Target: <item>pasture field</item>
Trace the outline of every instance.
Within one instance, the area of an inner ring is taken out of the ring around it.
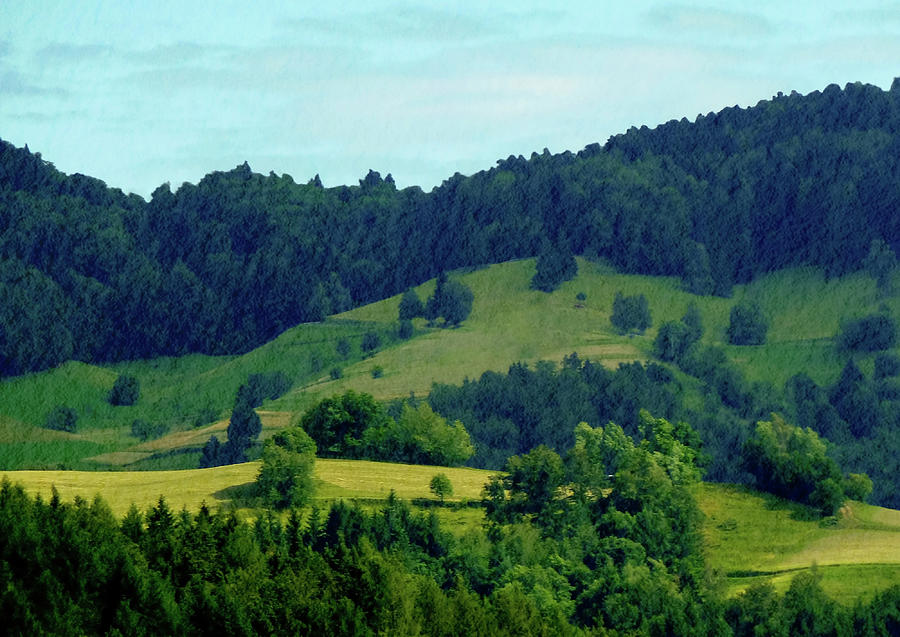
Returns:
[[[828,281],[818,269],[800,268],[774,273],[734,289],[732,298],[698,297],[685,292],[678,279],[619,274],[604,264],[578,259],[579,275],[549,295],[529,288],[535,262],[532,258],[454,273],[475,292],[472,315],[457,329],[428,328],[423,319],[415,319],[416,335],[406,341],[394,337],[400,295],[331,317],[323,323],[298,325],[265,345],[241,356],[216,357],[197,355],[98,366],[72,361],[50,371],[0,381],[0,469],[70,468],[79,469],[133,468],[166,469],[186,467],[210,434],[223,437],[235,392],[251,373],[283,371],[293,383],[293,390],[261,407],[265,436],[295,419],[319,399],[351,389],[386,399],[427,394],[434,383],[459,383],[489,370],[503,372],[514,362],[558,361],[573,351],[605,366],[652,358],[652,343],[661,322],[680,319],[691,302],[696,303],[705,327],[704,343],[721,345],[750,381],[767,380],[780,389],[791,375],[803,370],[821,385],[835,381],[846,357],[836,352],[831,340],[843,320],[873,312],[883,305],[900,312],[900,295],[880,298],[871,279],[860,272]],[[759,302],[771,324],[767,345],[735,348],[724,344],[730,307],[745,298]],[[613,298],[617,291],[647,296],[654,324],[644,335],[618,335],[609,322]],[[49,439],[41,426],[50,410],[61,403],[77,409],[80,425],[74,437]],[[120,372],[138,377],[142,396],[134,407],[112,407],[105,397]],[[164,425],[169,433],[158,440],[142,443],[129,433],[135,418]],[[363,358],[359,345],[364,332],[374,329],[382,335],[382,347],[372,356]],[[345,338],[352,346],[346,360],[336,353],[336,343]],[[865,373],[871,371],[873,355],[859,355],[856,360]],[[434,280],[415,288],[423,301],[433,292]],[[328,371],[340,366],[343,376],[334,381]],[[583,304],[575,301],[579,291],[587,295]],[[372,372],[377,366],[383,371],[377,379]],[[273,420],[269,413],[289,414]]]
[[[260,461],[211,468],[169,471],[18,471],[0,472],[0,478],[5,475],[12,483],[20,483],[30,494],[39,494],[47,500],[54,485],[63,501],[72,501],[76,496],[90,501],[98,494],[105,500],[117,517],[123,517],[133,502],[141,511],[150,508],[163,496],[173,510],[197,511],[204,501],[211,508],[236,506],[251,512],[247,505],[254,503],[247,495],[259,472]],[[380,501],[386,499],[392,489],[403,500],[423,499],[437,501],[429,488],[430,479],[439,472],[448,475],[455,493],[445,500],[452,503],[480,499],[482,488],[494,472],[475,469],[317,458],[315,465],[316,490],[313,502],[328,502],[337,500]]]
[[[900,511],[849,501],[838,517],[819,520],[804,506],[741,487],[703,483],[697,490],[698,502],[705,515],[704,538],[708,566],[721,576],[727,594],[733,595],[758,582],[769,581],[780,593],[787,589],[793,577],[800,571],[815,568],[820,576],[823,589],[835,599],[850,604],[861,598],[866,599],[883,588],[900,582]]]

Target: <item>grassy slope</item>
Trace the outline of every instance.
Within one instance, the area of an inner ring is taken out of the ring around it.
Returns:
[[[84,469],[98,465],[80,460],[90,456],[115,466],[148,459],[151,445],[140,446],[128,433],[131,421],[137,418],[168,424],[175,433],[152,449],[156,453],[200,442],[197,436],[183,435],[194,415],[205,408],[226,419],[238,385],[254,372],[284,370],[295,383],[294,391],[263,408],[275,412],[301,412],[318,398],[351,388],[385,398],[427,393],[434,382],[456,383],[489,370],[505,371],[513,361],[559,360],[571,351],[613,367],[623,361],[649,358],[655,327],[644,335],[625,337],[614,333],[608,320],[615,291],[648,296],[655,325],[681,317],[691,300],[699,306],[706,328],[705,342],[723,344],[730,306],[745,297],[759,301],[772,322],[768,343],[760,347],[725,347],[732,359],[741,364],[750,380],[768,380],[780,387],[791,374],[804,370],[820,383],[832,382],[843,364],[843,357],[835,352],[828,338],[836,332],[841,320],[876,310],[881,302],[900,312],[900,295],[880,300],[870,279],[860,273],[827,282],[817,270],[797,269],[769,275],[747,286],[736,287],[733,298],[695,297],[682,291],[678,280],[618,274],[601,265],[579,260],[580,275],[549,295],[528,288],[534,269],[533,259],[491,266],[460,275],[476,294],[473,312],[459,329],[428,329],[418,320],[419,335],[407,342],[384,338],[385,345],[373,358],[361,359],[357,350],[362,333],[374,326],[387,334],[395,322],[399,296],[347,312],[321,324],[300,325],[250,353],[235,357],[190,356],[123,363],[103,368],[73,361],[56,369],[0,382],[0,466],[12,469],[64,464]],[[55,404],[73,405],[80,414],[79,433],[70,446],[47,442],[40,425]],[[134,374],[141,381],[142,397],[135,407],[110,407],[104,397],[119,373]],[[339,338],[349,338],[355,350],[348,361],[339,360],[334,347]],[[344,378],[332,382],[326,371],[336,363],[344,367]],[[283,425],[284,419],[263,419],[266,432]],[[423,300],[433,289],[433,280],[417,288]],[[584,307],[575,307],[575,294],[586,292]],[[225,420],[204,433],[222,435]],[[383,367],[383,377],[371,378],[374,366]],[[871,366],[871,356],[859,360],[864,369]],[[310,364],[314,356],[321,362],[318,371]]]
[[[237,389],[251,373],[283,371],[299,386],[314,382],[322,375],[320,370],[313,371],[311,361],[315,356],[324,367],[337,360],[334,343],[344,337],[356,344],[358,360],[358,342],[368,327],[351,321],[299,325],[269,343],[240,357],[213,357],[198,355],[129,362],[103,367],[72,361],[52,370],[2,381],[0,388],[0,467],[7,469],[49,467],[61,464],[82,469],[97,468],[97,462],[84,462],[85,458],[113,452],[135,452],[132,461],[145,457],[153,445],[140,445],[130,434],[130,424],[136,419],[165,424],[176,434],[156,452],[178,447],[185,437],[179,432],[192,430],[195,416],[206,409],[220,422],[211,432],[223,431]],[[75,443],[64,449],[59,445],[46,445],[47,433],[41,426],[48,412],[59,403],[74,407],[79,414],[77,436],[68,438]],[[141,384],[141,398],[134,407],[113,407],[106,402],[106,396],[119,373],[135,375]],[[284,427],[284,419],[264,419],[264,426]],[[197,444],[196,436],[188,436],[189,444]]]
[[[727,594],[734,594],[757,582],[767,581],[783,592],[798,571],[815,567],[821,576],[824,589],[836,599],[849,604],[900,581],[900,511],[853,502],[846,504],[839,519],[811,520],[805,507],[740,487],[725,485],[702,484],[697,493],[698,500],[705,515],[704,538],[709,566],[723,576]]]

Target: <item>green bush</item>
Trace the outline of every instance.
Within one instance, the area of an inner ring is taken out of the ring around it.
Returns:
[[[848,321],[842,324],[841,330],[836,337],[838,347],[843,350],[850,350],[870,352],[891,349],[896,343],[896,336],[897,330],[895,321],[889,316],[885,314],[874,314],[855,320]]]
[[[633,331],[642,333],[651,326],[651,316],[647,299],[643,294],[629,296],[625,296],[620,292],[616,292],[613,303],[613,310],[609,320],[620,333],[625,334]]]
[[[168,429],[166,425],[159,423],[150,423],[142,419],[136,419],[132,422],[131,431],[132,436],[136,437],[143,441],[158,438],[165,434]]]
[[[314,492],[313,472],[316,450],[316,443],[300,427],[292,427],[276,434],[264,443],[262,455],[262,464],[257,479],[257,489],[261,496],[271,505],[277,508],[295,507],[305,505]]]
[[[402,320],[398,322],[397,331],[397,338],[404,340],[408,339],[414,334],[414,327],[412,321],[408,320]]]
[[[361,348],[365,356],[370,356],[381,346],[381,339],[377,332],[369,330],[364,334],[361,343]]]
[[[768,322],[759,306],[752,302],[744,302],[732,307],[730,314],[730,321],[727,330],[728,342],[733,345],[761,345],[765,343],[768,329]]]
[[[76,410],[70,407],[62,405],[58,405],[49,413],[44,423],[44,427],[49,429],[70,432],[76,432],[78,415]]]
[[[108,394],[107,399],[109,403],[115,406],[130,406],[136,403],[140,394],[140,387],[138,379],[133,376],[123,374],[118,376],[112,388]]]

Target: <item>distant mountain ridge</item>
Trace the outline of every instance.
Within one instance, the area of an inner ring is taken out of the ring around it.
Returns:
[[[190,352],[239,353],[263,343],[290,326],[397,293],[444,270],[534,256],[549,242],[575,254],[606,259],[625,272],[679,276],[694,293],[728,295],[733,284],[792,265],[818,265],[834,276],[859,268],[873,240],[882,239],[896,251],[900,240],[900,84],[896,79],[890,91],[858,83],[804,95],[780,95],[747,109],[731,108],[706,116],[633,130],[577,152],[512,157],[468,178],[457,173],[427,194],[417,187],[398,190],[391,178],[372,171],[355,186],[323,187],[318,177],[299,185],[288,175],[258,175],[246,163],[228,172],[212,172],[195,185],[159,186],[148,202],[81,174],[66,176],[38,155],[0,140],[0,375],[13,375],[50,367],[70,358],[96,362]]]

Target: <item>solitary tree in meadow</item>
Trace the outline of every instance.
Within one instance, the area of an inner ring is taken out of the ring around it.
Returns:
[[[440,473],[433,476],[429,486],[432,493],[439,498],[442,504],[444,503],[446,497],[453,495],[453,487],[451,482],[447,476],[443,473]]]

